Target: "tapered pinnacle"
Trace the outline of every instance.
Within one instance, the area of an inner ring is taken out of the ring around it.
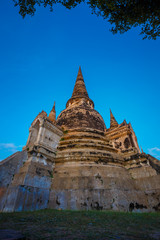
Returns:
[[[55,100],[54,103],[52,110],[53,111],[55,112]]]
[[[110,110],[110,128],[118,127],[118,123],[112,113],[111,108]]]
[[[56,116],[55,105],[55,101],[51,111],[49,115],[49,119],[53,122],[57,121],[56,120]]]
[[[82,97],[83,99],[83,97],[87,98],[85,97],[89,98],[85,85],[81,69],[81,67],[79,67],[79,69],[76,81],[72,95],[72,98],[75,97],[73,98],[78,97]]]
[[[79,79],[83,79],[82,70],[81,72],[81,67],[79,65],[79,68],[77,78],[77,79],[81,78]]]

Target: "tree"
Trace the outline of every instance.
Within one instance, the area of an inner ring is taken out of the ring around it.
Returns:
[[[123,33],[129,30],[134,27],[140,26],[141,30],[140,34],[143,34],[143,39],[147,38],[156,40],[155,39],[160,36],[160,0],[89,0],[86,2],[92,10],[92,12],[99,16],[99,15],[108,20],[113,26],[111,30],[113,34],[118,33]],[[49,6],[52,12],[54,4],[60,3],[64,6],[69,9],[75,7],[82,2],[85,2],[85,0],[12,0],[15,2],[15,6],[19,6],[20,8],[19,12],[23,18],[28,14],[34,16],[37,6],[42,6],[46,7]]]

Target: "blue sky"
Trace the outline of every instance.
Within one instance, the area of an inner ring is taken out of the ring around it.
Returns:
[[[109,125],[109,109],[111,108],[116,119],[120,124],[124,119],[131,123],[138,139],[138,142],[145,152],[151,154],[160,159],[160,130],[159,126],[160,120],[160,80],[159,76],[160,56],[160,40],[142,40],[142,36],[139,35],[140,29],[136,28],[122,35],[113,35],[109,30],[111,26],[107,21],[92,14],[87,5],[82,4],[71,10],[66,9],[60,5],[56,5],[51,13],[48,8],[38,8],[34,17],[27,16],[24,20],[18,13],[18,9],[10,0],[0,1],[0,76],[1,90],[0,97],[1,107],[0,130],[0,161],[20,149],[26,144],[30,125],[39,112],[43,110],[49,113],[55,100],[57,116],[65,107],[67,100],[71,97],[78,70],[79,65],[81,65],[83,74],[88,92],[90,97],[95,103],[95,108],[102,116],[108,129]]]

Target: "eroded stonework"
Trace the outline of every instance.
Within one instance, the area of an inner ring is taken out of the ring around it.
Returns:
[[[95,110],[93,101],[89,98],[80,68],[78,74],[72,96],[68,101],[66,105],[66,109],[62,111],[56,121],[55,103],[48,117],[46,112],[42,111],[34,120],[29,130],[29,135],[27,143],[22,152],[18,152],[0,163],[0,207],[1,211],[14,211],[31,210],[47,208],[62,209],[80,209],[87,210],[91,209],[104,210],[108,209],[126,211],[160,211],[160,165],[159,161],[151,156],[140,151],[136,136],[130,123],[128,124],[125,120],[120,125],[116,120],[110,111],[110,128],[107,129],[101,115]]]

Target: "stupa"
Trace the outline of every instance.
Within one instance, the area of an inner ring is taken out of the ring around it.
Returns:
[[[0,210],[6,212],[43,209],[48,208],[58,209],[89,210],[93,209],[102,210],[133,211],[160,211],[160,162],[150,155],[140,151],[136,136],[130,123],[123,121],[120,125],[116,120],[110,110],[110,128],[106,128],[104,121],[100,114],[94,108],[94,102],[89,98],[82,75],[81,68],[79,69],[72,96],[67,102],[66,107],[56,119],[55,103],[49,115],[43,111],[35,118],[29,130],[29,135],[27,143],[21,152],[17,152],[0,163]]]

